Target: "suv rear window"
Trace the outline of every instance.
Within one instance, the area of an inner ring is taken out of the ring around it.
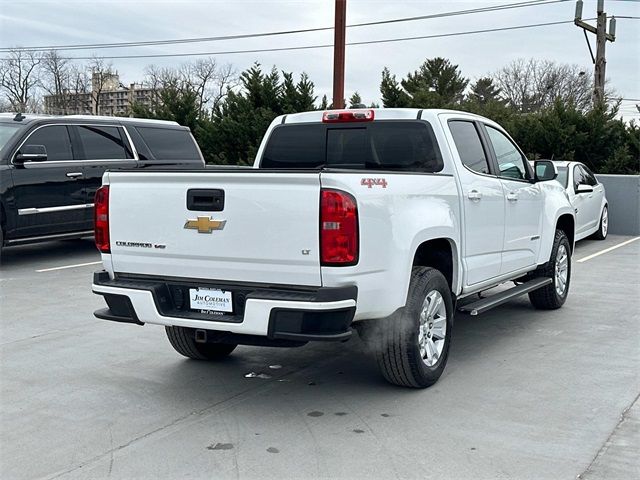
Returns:
[[[443,169],[443,160],[431,126],[424,121],[377,121],[370,123],[361,123],[349,125],[323,124],[318,123],[285,125],[277,126],[273,131],[267,143],[261,162],[261,168],[312,168],[329,167],[351,169],[390,170],[424,172],[437,172]]]
[[[134,127],[143,139],[146,145],[155,159],[160,160],[201,160],[200,153],[189,131],[184,129],[168,128],[144,127]]]

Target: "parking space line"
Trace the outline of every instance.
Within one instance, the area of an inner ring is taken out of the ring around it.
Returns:
[[[102,261],[97,261],[95,262],[91,262],[78,264],[70,265],[63,266],[36,270],[37,273],[41,273],[46,272],[61,270],[73,268],[93,265],[97,265],[102,263]]]
[[[635,241],[640,239],[640,236],[633,238],[608,248],[595,253],[586,257],[577,260],[577,263],[582,263],[604,254],[631,243]]]

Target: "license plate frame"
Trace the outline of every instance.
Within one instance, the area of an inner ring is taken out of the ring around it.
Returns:
[[[217,288],[207,287],[194,287],[189,289],[189,306],[190,310],[205,314],[216,315],[233,315],[233,292]]]

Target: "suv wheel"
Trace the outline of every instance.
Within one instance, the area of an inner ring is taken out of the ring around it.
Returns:
[[[529,293],[529,298],[533,306],[538,309],[543,309],[547,310],[560,308],[566,300],[570,286],[571,274],[571,251],[569,242],[565,233],[561,230],[556,230],[550,261],[540,267],[533,273],[532,277],[549,277],[553,279],[552,283]]]
[[[237,346],[236,344],[214,343],[199,343],[195,341],[195,330],[188,328],[176,326],[166,326],[165,330],[170,343],[177,352],[186,357],[199,360],[219,360],[228,356]]]
[[[416,388],[425,388],[435,383],[441,375],[446,365],[451,339],[454,312],[451,291],[443,274],[436,269],[424,267],[414,267],[412,273],[406,306],[395,314],[383,320],[366,322],[365,340],[373,349],[382,375],[390,382],[397,385]]]
[[[593,238],[599,240],[603,240],[607,237],[608,229],[608,206],[605,206],[602,212],[600,221],[599,228],[593,235]]]

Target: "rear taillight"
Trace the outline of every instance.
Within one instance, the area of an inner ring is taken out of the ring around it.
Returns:
[[[369,110],[341,110],[325,111],[323,114],[322,122],[325,123],[365,122],[374,120],[374,110],[367,109]]]
[[[320,238],[321,266],[345,266],[357,264],[358,260],[359,241],[358,236],[358,216],[356,200],[353,196],[345,192],[337,190],[322,189],[320,207]]]
[[[99,251],[103,253],[110,253],[109,220],[109,186],[102,186],[96,192],[94,204],[94,220],[95,242]]]

